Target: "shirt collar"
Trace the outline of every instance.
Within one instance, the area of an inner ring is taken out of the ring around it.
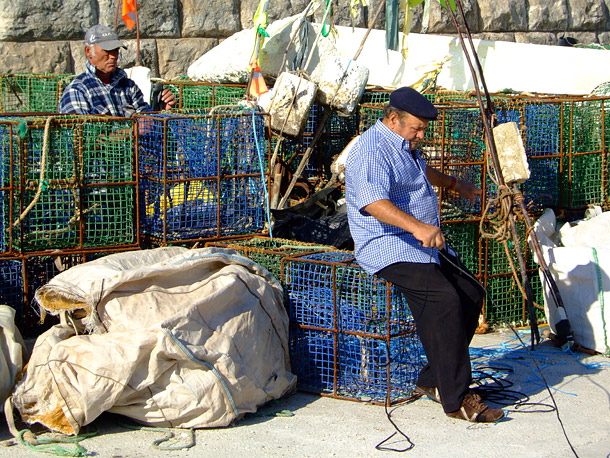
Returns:
[[[381,119],[377,119],[376,127],[384,134],[386,140],[395,148],[399,150],[405,149],[406,151],[410,151],[410,146],[409,141],[394,132],[388,127],[383,123]]]

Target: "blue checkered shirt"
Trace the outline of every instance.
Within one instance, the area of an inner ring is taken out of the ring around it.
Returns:
[[[76,77],[64,90],[58,109],[59,113],[106,115],[128,117],[135,112],[150,111],[150,107],[145,101],[142,93],[134,81],[129,78],[124,70],[117,68],[112,74],[110,84],[105,84],[95,75],[95,66],[87,62],[85,72]]]
[[[426,176],[426,164],[416,151],[412,156],[408,141],[396,134],[379,120],[375,125],[363,133],[349,154],[346,163],[346,199],[350,231],[355,243],[355,255],[358,262],[367,272],[373,274],[388,266],[397,262],[413,262],[420,263],[439,262],[437,250],[420,246],[418,240],[410,233],[402,229],[379,221],[364,210],[367,205],[383,199],[388,199],[400,209],[422,222],[433,225],[440,226],[438,199]]]

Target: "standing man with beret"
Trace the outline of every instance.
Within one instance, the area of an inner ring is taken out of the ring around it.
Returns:
[[[430,121],[436,119],[438,111],[423,95],[408,86],[392,91],[389,103],[384,107],[383,118],[361,135],[346,161],[346,197],[350,231],[355,243],[355,255],[359,265],[367,271],[393,283],[404,295],[415,320],[417,331],[429,362],[420,372],[416,390],[440,403],[448,416],[475,422],[494,422],[503,417],[503,410],[488,407],[479,396],[469,389],[472,379],[468,347],[477,327],[484,296],[481,286],[475,279],[458,269],[459,262],[450,250],[445,249],[445,239],[441,231],[438,201],[432,185],[452,190],[473,201],[482,193],[476,186],[428,167],[416,149]]]
[[[59,113],[106,115],[128,117],[136,112],[151,111],[151,107],[146,103],[142,93],[134,81],[129,78],[124,70],[117,66],[120,48],[127,48],[118,38],[117,33],[105,25],[95,25],[88,30],[85,35],[85,54],[87,58],[86,71],[77,77],[67,86],[62,95],[59,106]],[[166,88],[162,94],[162,109],[168,109],[176,105],[175,99],[170,90]]]

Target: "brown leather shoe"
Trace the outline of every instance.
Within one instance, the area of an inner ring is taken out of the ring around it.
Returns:
[[[473,422],[495,422],[503,418],[504,414],[503,410],[499,409],[491,408],[484,403],[479,395],[472,393],[468,393],[463,400],[460,409],[454,412],[450,412],[446,414],[449,417],[461,419]]]
[[[438,403],[441,403],[440,394],[437,387],[427,387],[416,385],[415,392],[427,397],[434,401]]]

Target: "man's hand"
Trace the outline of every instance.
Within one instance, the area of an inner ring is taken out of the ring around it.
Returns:
[[[170,90],[169,88],[165,88],[162,93],[161,101],[163,106],[162,107],[163,110],[167,110],[172,108],[176,105],[176,101],[174,95]]]
[[[415,238],[420,241],[420,243],[423,247],[430,248],[428,247],[437,248],[440,250],[444,248],[445,244],[445,239],[439,227],[419,222],[419,223],[412,233]]]
[[[464,197],[470,200],[471,204],[474,204],[476,200],[476,197],[480,197],[482,195],[482,191],[476,186],[471,183],[466,181],[458,180],[455,186],[455,191]]]

